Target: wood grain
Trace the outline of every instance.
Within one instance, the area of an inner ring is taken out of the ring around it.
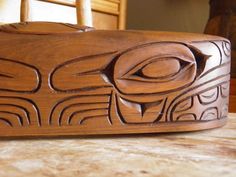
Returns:
[[[42,136],[88,134],[115,134],[138,133],[193,131],[218,127],[225,124],[228,112],[230,67],[230,44],[228,40],[219,37],[196,34],[157,32],[96,30],[68,24],[32,22],[6,25],[0,26],[0,45],[5,47],[0,48],[0,63],[2,67],[0,71],[0,127],[0,136]]]
[[[81,25],[86,26],[92,27],[93,26],[92,13],[91,3],[90,0],[76,0],[76,4],[77,16],[77,24]]]
[[[93,10],[99,12],[106,13],[114,15],[119,15],[119,6],[120,0],[91,0],[91,5]],[[57,4],[63,5],[71,7],[76,7],[76,0],[37,0],[40,1],[47,2]]]
[[[20,12],[21,12],[20,15],[20,21],[23,22],[30,21],[30,0],[21,0],[21,5],[20,9],[21,7]]]
[[[122,0],[120,1],[119,10],[120,10],[119,17],[119,30],[123,30],[126,29],[126,22],[127,14],[126,16],[127,10],[127,0]]]
[[[98,11],[94,11],[92,12],[93,16],[93,25],[96,29],[111,30],[117,30],[119,27],[118,20],[118,16],[112,15],[106,13],[96,12]]]
[[[56,4],[63,5],[71,7],[75,7],[75,3],[76,5],[75,1],[77,0],[37,0],[40,1],[47,2]]]

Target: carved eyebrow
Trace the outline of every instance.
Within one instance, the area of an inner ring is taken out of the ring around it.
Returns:
[[[59,65],[51,72],[49,80],[50,87],[57,91],[64,92],[73,92],[81,90],[89,90],[101,87],[111,87],[111,85],[104,81],[102,73],[105,68],[110,64],[113,59],[113,55],[117,52],[115,51],[113,52],[109,52],[93,55],[81,57],[78,57],[74,59],[69,60]],[[69,85],[64,82],[64,80],[68,80],[74,81],[69,84]],[[94,80],[98,81],[96,82],[84,82],[89,79]],[[93,65],[90,65],[92,61]]]
[[[33,93],[37,92],[41,85],[41,75],[37,68],[31,65],[27,64],[23,62],[12,60],[10,59],[0,58],[0,66],[1,64],[0,71],[0,91],[14,92]]]

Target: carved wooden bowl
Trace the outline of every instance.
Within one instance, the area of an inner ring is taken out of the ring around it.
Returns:
[[[230,44],[228,40],[220,37],[196,34],[140,31],[113,31],[99,30],[67,24],[34,22],[30,23],[20,23],[0,26],[0,136],[43,136],[66,135],[101,134],[116,134],[139,133],[193,131],[219,127],[226,123],[228,108],[230,69]]]

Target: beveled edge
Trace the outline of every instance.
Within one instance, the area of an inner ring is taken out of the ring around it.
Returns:
[[[4,24],[0,25],[0,32],[12,33],[19,34],[35,34],[39,35],[56,34],[73,34],[77,33],[86,32],[94,30],[94,28],[85,26],[81,26],[73,24],[66,23],[52,22],[20,22],[22,23],[18,23]]]
[[[192,121],[186,122],[162,123],[150,125],[137,125],[125,126],[107,127],[103,129],[99,128],[93,129],[85,127],[80,127],[78,130],[78,127],[62,127],[58,128],[54,127],[41,127],[40,129],[31,127],[23,128],[25,132],[21,132],[22,128],[17,128],[9,129],[4,132],[5,134],[1,134],[0,137],[7,137],[11,138],[16,137],[41,137],[45,138],[50,137],[59,137],[57,136],[64,137],[72,136],[101,135],[120,135],[139,134],[162,133],[171,133],[186,132],[190,132],[213,129],[224,126],[227,122],[227,117],[219,119],[208,121],[198,121],[200,122]]]

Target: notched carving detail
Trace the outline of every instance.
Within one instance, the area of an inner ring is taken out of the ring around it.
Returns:
[[[65,93],[94,90],[105,87],[110,88],[116,99],[112,101],[116,107],[117,117],[123,124],[143,124],[169,121],[176,121],[199,120],[202,116],[189,112],[196,104],[207,105],[215,102],[218,98],[220,88],[216,87],[210,90],[200,92],[197,96],[191,96],[176,105],[171,113],[178,113],[177,117],[168,119],[164,119],[164,115],[166,111],[166,106],[168,98],[173,93],[179,92],[189,87],[195,82],[201,80],[203,76],[207,75],[209,71],[204,69],[208,59],[212,56],[203,53],[194,46],[187,44],[171,42],[159,42],[155,43],[142,45],[119,52],[112,52],[90,56],[82,57],[67,61],[54,69],[50,76],[50,85],[54,90]],[[56,104],[53,109],[50,118],[50,123],[60,125],[78,125],[91,118],[102,117],[111,124],[114,117],[110,112],[111,106],[104,106],[109,103],[107,99],[100,102],[90,103],[89,98],[77,99],[69,97],[63,101]],[[82,106],[80,100],[85,100]],[[87,80],[94,80],[94,82],[87,82]],[[70,83],[65,83],[66,80],[70,80]],[[155,99],[154,95],[160,95]],[[113,98],[111,93],[110,98]]]
[[[131,124],[144,123],[153,123],[158,121],[161,119],[164,112],[165,104],[166,104],[166,100],[160,100],[155,102],[147,103],[137,103],[130,101],[124,99],[118,96],[116,96],[116,110],[117,108],[119,118],[121,119],[123,123]]]

